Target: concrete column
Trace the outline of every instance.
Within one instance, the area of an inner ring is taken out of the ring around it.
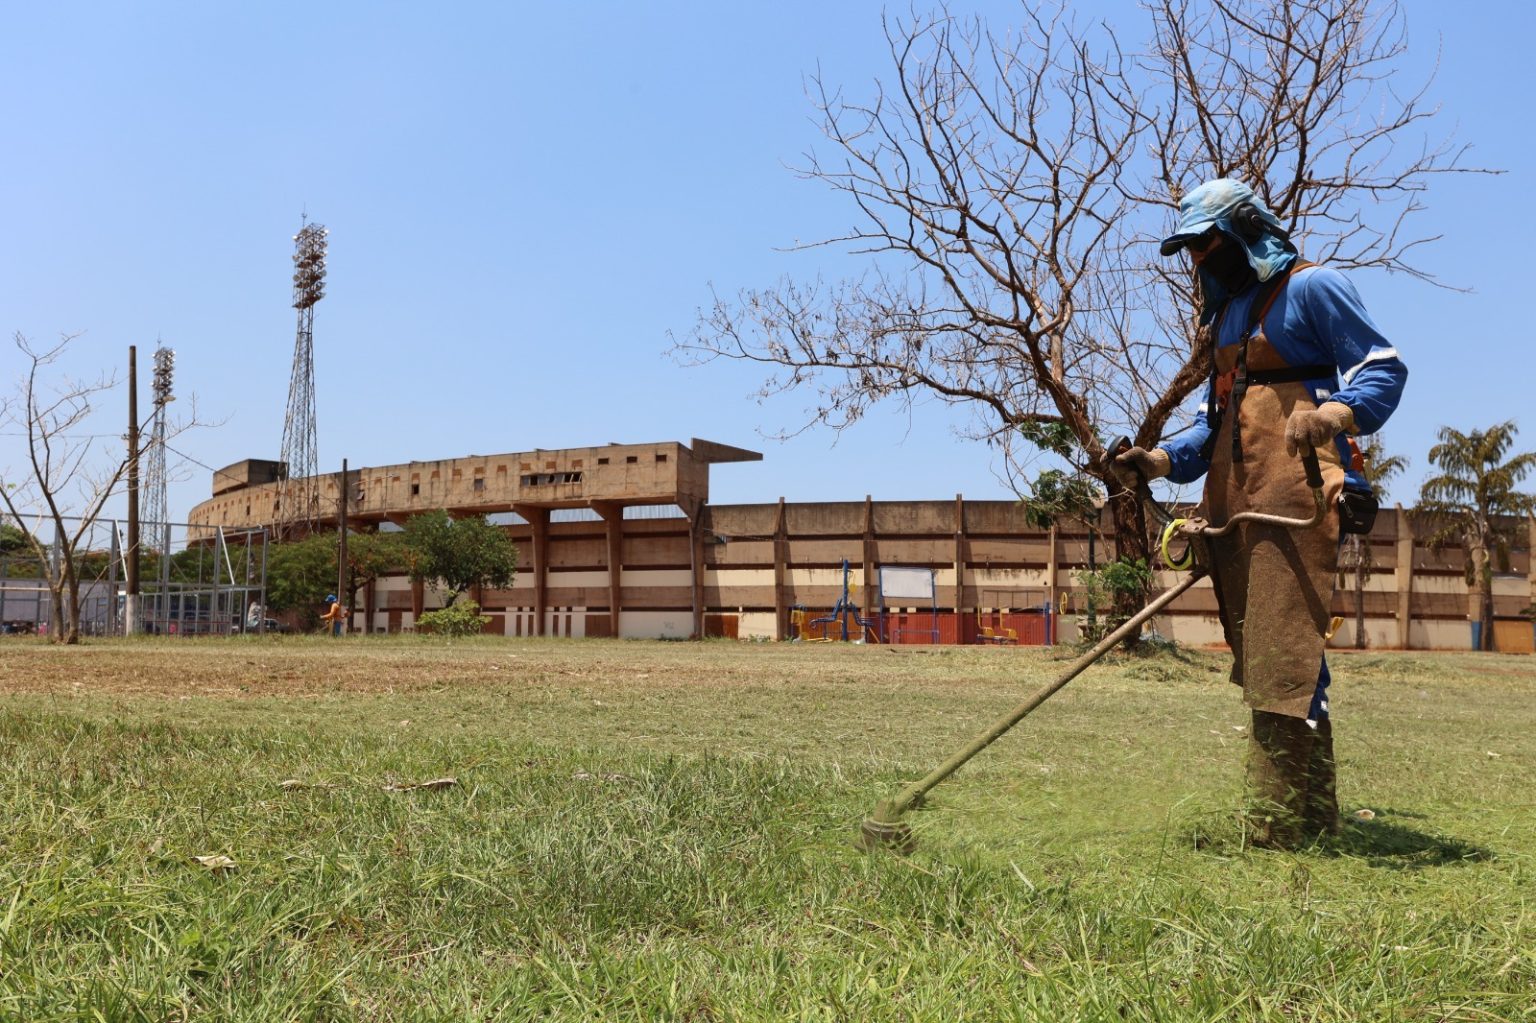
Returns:
[[[693,639],[703,639],[705,634],[704,619],[705,606],[704,601],[705,557],[704,531],[702,517],[702,505],[693,507],[689,514],[690,534],[690,556],[692,585]]]
[[[964,504],[962,495],[957,494],[955,501],[955,541],[954,564],[955,579],[954,594],[954,609],[957,620],[957,631],[959,628],[959,619],[963,613],[964,574],[966,559],[966,537],[964,527],[963,512]]]
[[[787,639],[787,615],[788,611],[786,587],[787,547],[787,529],[785,504],[784,497],[779,497],[774,526],[774,595],[775,617],[775,640],[780,641]]]
[[[1400,503],[1396,507],[1397,532],[1395,581],[1397,593],[1397,609],[1396,616],[1398,647],[1407,650],[1410,644],[1411,601],[1413,564],[1414,536],[1409,518]]]
[[[547,608],[548,548],[549,508],[525,505],[514,505],[513,510],[529,522],[533,549],[534,571],[533,596],[535,621],[533,635],[542,637],[547,634],[546,612]]]
[[[593,505],[605,521],[606,561],[609,595],[609,615],[611,635],[617,639],[620,635],[620,619],[622,608],[621,578],[622,574],[623,506],[604,502]]]
[[[862,548],[864,605],[863,610],[867,616],[874,611],[874,594],[877,588],[876,555],[876,547],[871,495],[866,495],[864,506],[864,519]]]

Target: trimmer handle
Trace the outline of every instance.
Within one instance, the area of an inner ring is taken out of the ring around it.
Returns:
[[[1106,449],[1105,459],[1106,463],[1113,462],[1117,456],[1131,449],[1134,445],[1128,436],[1122,435],[1110,443]],[[1136,473],[1138,488],[1145,486],[1147,482],[1143,477],[1139,468],[1132,464],[1131,469]]]
[[[1165,524],[1171,520],[1172,516],[1153,496],[1147,479],[1140,469],[1133,464],[1131,467],[1136,477],[1136,485],[1133,489],[1137,498],[1145,508],[1149,509],[1157,521]],[[1106,464],[1112,461],[1119,455],[1132,449],[1134,445],[1130,437],[1122,435],[1107,445],[1104,460]]]
[[[1323,480],[1317,455],[1315,449],[1309,445],[1301,446],[1300,453],[1308,486],[1315,491],[1320,491],[1323,486]]]

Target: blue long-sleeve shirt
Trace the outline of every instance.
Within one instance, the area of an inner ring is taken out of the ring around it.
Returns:
[[[1354,287],[1342,273],[1325,267],[1311,267],[1295,272],[1264,318],[1264,335],[1288,366],[1331,365],[1337,368],[1335,377],[1304,381],[1319,405],[1326,401],[1340,402],[1352,408],[1356,433],[1372,434],[1382,427],[1400,402],[1408,372],[1395,347],[1383,337],[1368,315]],[[1209,414],[1214,402],[1214,383],[1212,379],[1190,429],[1159,445],[1170,457],[1170,480],[1177,483],[1192,483],[1208,471],[1210,462],[1199,454],[1211,432]],[[1248,321],[1252,305],[1261,288],[1254,286],[1232,300],[1222,319],[1216,345],[1226,347],[1239,343]],[[1351,460],[1343,437],[1337,440],[1343,465],[1348,469]],[[1365,480],[1351,470],[1349,481],[1362,486]]]

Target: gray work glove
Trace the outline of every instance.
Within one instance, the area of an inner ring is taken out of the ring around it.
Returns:
[[[1339,434],[1352,429],[1355,423],[1351,407],[1339,402],[1328,401],[1314,410],[1297,410],[1290,415],[1286,423],[1285,435],[1287,455],[1294,457],[1303,446],[1316,449],[1331,441]]]
[[[1110,459],[1108,466],[1113,476],[1126,490],[1135,490],[1140,480],[1148,481],[1167,476],[1171,470],[1171,460],[1166,452],[1159,448],[1148,450],[1141,447],[1133,447]]]

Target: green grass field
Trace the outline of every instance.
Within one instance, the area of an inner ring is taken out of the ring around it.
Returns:
[[[921,847],[911,856],[859,854],[851,845],[857,823],[903,780],[918,776],[1064,663],[1067,651],[501,640],[448,644],[413,638],[104,643],[64,650],[19,640],[0,647],[0,1020],[1276,1020],[1536,1020],[1536,660],[1494,655],[1347,654],[1336,659],[1335,715],[1344,808],[1375,811],[1331,845],[1297,855],[1249,850],[1237,823],[1246,713],[1217,653],[1111,659],[1092,669],[940,789],[914,820]],[[237,866],[210,870],[193,856],[228,856]],[[453,787],[397,790],[401,785],[445,777]]]

